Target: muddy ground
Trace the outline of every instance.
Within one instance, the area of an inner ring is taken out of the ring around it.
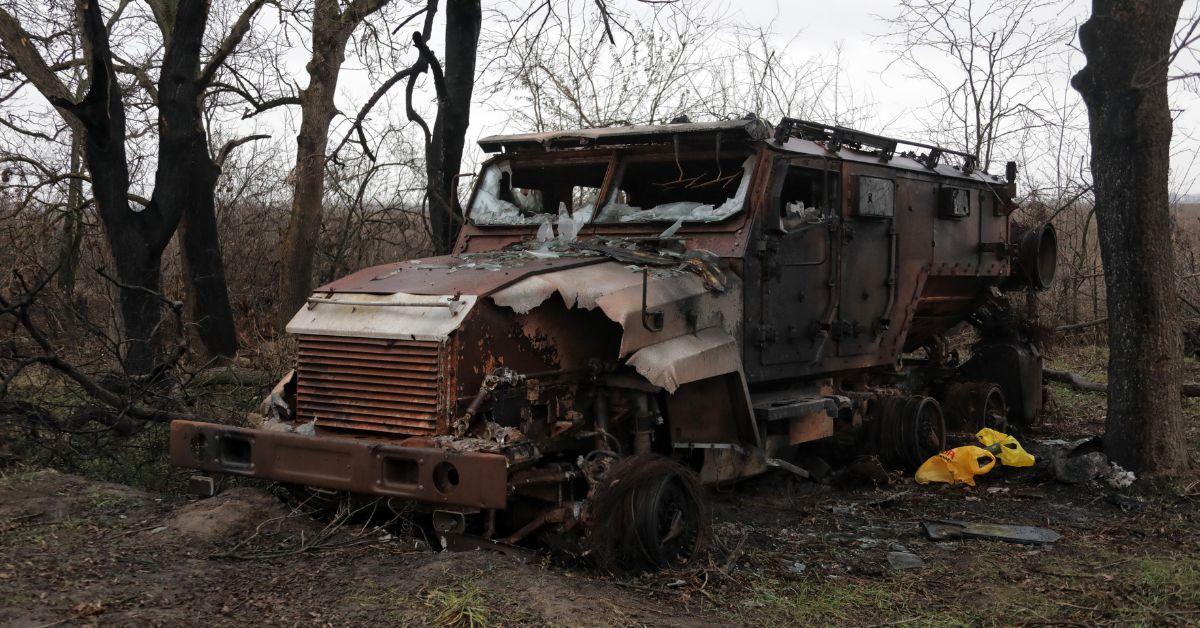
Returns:
[[[150,491],[18,463],[0,471],[0,624],[27,626],[68,625],[226,625],[269,622],[292,625],[406,624],[411,625],[911,625],[1187,624],[1200,622],[1200,483],[1193,479],[1145,482],[1117,490],[1100,480],[1078,486],[1055,482],[1044,463],[1034,469],[993,471],[975,487],[919,486],[899,473],[888,486],[832,487],[774,475],[712,493],[716,539],[712,555],[685,570],[617,578],[540,555],[528,561],[490,552],[448,553],[430,551],[405,525],[379,529],[356,522],[325,525],[285,506],[263,485],[235,486],[214,499],[194,500],[175,491]],[[1047,424],[1022,437],[1033,452],[1049,453],[1040,441],[1077,438],[1099,432],[1104,397],[1055,387]],[[920,529],[922,519],[948,519],[1046,526],[1063,535],[1054,545],[1030,546],[983,540],[929,541]],[[1074,354],[1055,363],[1099,379],[1103,355]],[[897,570],[888,553],[915,554],[922,566]],[[1200,403],[1187,403],[1193,444],[1200,424]]]

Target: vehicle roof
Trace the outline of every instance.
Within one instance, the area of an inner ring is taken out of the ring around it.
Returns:
[[[914,152],[898,153],[886,160],[878,154],[844,145],[831,152],[824,143],[790,136],[781,144],[772,138],[774,127],[765,121],[757,118],[707,122],[683,122],[666,124],[592,128],[490,136],[480,139],[478,143],[483,150],[490,153],[542,152],[575,149],[670,143],[678,137],[692,142],[720,134],[723,142],[735,143],[739,140],[752,143],[761,143],[776,151],[800,155],[819,157],[876,165],[946,177],[966,179],[990,183],[1001,183],[1001,178],[978,170],[967,173],[947,162],[940,162],[933,168],[927,167]]]
[[[485,152],[532,150],[549,150],[617,145],[655,143],[678,136],[714,135],[718,133],[735,138],[740,135],[742,139],[757,140],[768,138],[772,127],[764,121],[756,118],[696,123],[685,122],[655,125],[641,125],[576,129],[535,133],[487,136],[477,142]]]
[[[1002,178],[979,170],[966,174],[957,167],[947,162],[938,163],[934,168],[929,168],[912,153],[897,154],[885,161],[876,154],[844,146],[835,152],[827,150],[823,145],[807,139],[790,138],[780,146],[771,141],[772,148],[784,152],[809,156],[826,157],[859,163],[885,166],[905,170],[934,174],[947,177],[962,178],[991,183],[1002,183]]]

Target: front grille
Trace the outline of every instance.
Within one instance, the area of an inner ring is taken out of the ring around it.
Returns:
[[[323,430],[358,435],[419,436],[435,434],[438,418],[440,343],[431,342],[306,335],[299,337],[297,417],[304,422],[315,421],[316,427]]]

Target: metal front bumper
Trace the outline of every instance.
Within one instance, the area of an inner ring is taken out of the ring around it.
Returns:
[[[432,448],[402,447],[369,440],[324,436],[310,436],[284,432],[241,428],[191,421],[173,421],[171,425],[170,458],[173,465],[205,471],[257,477],[315,487],[370,495],[391,496],[431,503],[484,508],[503,508],[507,504],[507,461],[503,455]]]

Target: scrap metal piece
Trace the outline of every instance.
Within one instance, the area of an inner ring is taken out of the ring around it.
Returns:
[[[213,475],[206,474],[197,474],[189,477],[186,491],[190,494],[205,498],[214,497],[218,492],[217,482]]]
[[[768,457],[765,464],[770,468],[784,470],[802,479],[812,479],[811,474],[806,470],[782,459]]]
[[[937,541],[960,538],[984,538],[1024,544],[1046,544],[1053,543],[1061,539],[1061,535],[1053,530],[1032,526],[965,522],[954,520],[926,520],[921,522],[927,536],[932,540]]]

